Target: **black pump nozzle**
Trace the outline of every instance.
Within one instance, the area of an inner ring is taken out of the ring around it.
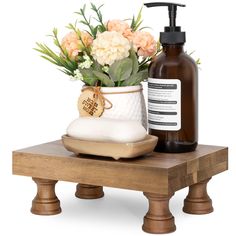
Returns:
[[[161,43],[173,44],[180,43],[184,43],[185,41],[185,33],[181,31],[180,27],[176,26],[176,21],[177,9],[178,5],[180,7],[184,7],[187,5],[174,3],[162,2],[153,2],[149,3],[145,3],[144,5],[149,8],[150,7],[168,6],[169,16],[169,27],[165,27],[165,32],[161,33],[161,35],[160,39]]]
[[[154,2],[152,3],[145,3],[144,5],[149,8],[149,7],[166,6],[168,7],[169,14],[169,18],[170,22],[169,24],[170,28],[172,28],[176,27],[176,18],[177,8],[178,6],[183,7],[187,6],[183,4],[172,3],[162,2]]]

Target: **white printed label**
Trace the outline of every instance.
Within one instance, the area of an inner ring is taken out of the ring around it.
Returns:
[[[181,129],[181,81],[177,79],[164,79],[148,78],[148,118],[149,128],[157,130],[176,131]]]

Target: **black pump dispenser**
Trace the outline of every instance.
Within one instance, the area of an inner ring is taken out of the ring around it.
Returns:
[[[164,32],[161,32],[160,35],[160,40],[161,44],[181,44],[185,43],[185,32],[181,32],[181,27],[177,26],[176,25],[176,19],[177,7],[185,7],[185,5],[181,4],[172,3],[164,2],[154,2],[150,3],[145,3],[144,5],[149,8],[150,7],[168,6],[169,16],[169,21],[170,19],[169,26],[164,27]]]

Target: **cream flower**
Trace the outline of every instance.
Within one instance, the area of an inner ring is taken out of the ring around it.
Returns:
[[[83,44],[84,44],[84,46],[88,47],[92,44],[93,40],[93,38],[86,32],[82,32],[81,30],[81,37],[82,41],[80,39],[76,32],[71,32],[66,35],[62,40],[62,41],[61,45],[63,49],[67,51],[69,58],[73,59],[71,60],[76,60],[77,55],[78,57],[79,52],[81,52],[83,48]],[[83,43],[82,42],[83,41]]]
[[[102,33],[97,35],[97,38],[93,41],[91,54],[98,62],[99,64],[104,65],[109,64],[107,65],[112,65],[115,61],[120,60],[129,56],[129,51],[131,47],[130,42],[119,33],[114,31],[108,32],[110,31],[106,31]]]
[[[147,32],[137,31],[134,34],[133,32],[133,36],[132,40],[134,49],[136,50],[139,56],[148,57],[154,55],[157,50],[157,42],[156,42],[151,34]]]
[[[126,38],[130,40],[132,37],[132,30],[128,24],[127,22],[119,20],[111,20],[109,21],[108,21],[107,25],[108,31],[115,31],[121,34]]]
[[[79,63],[78,67],[82,69],[89,69],[93,63],[93,62],[87,54],[83,56],[84,62],[80,63]]]
[[[83,80],[83,77],[80,71],[78,70],[80,69],[76,69],[74,72],[74,76],[70,76],[70,77],[72,81],[77,80]]]
[[[104,72],[108,73],[109,71],[109,66],[103,66],[102,69]]]

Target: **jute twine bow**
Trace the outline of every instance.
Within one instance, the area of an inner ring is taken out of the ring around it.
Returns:
[[[101,87],[97,86],[98,87],[86,87],[81,90],[82,92],[88,90],[88,91],[92,91],[94,94],[94,96],[93,107],[98,99],[99,100],[103,107],[103,109],[110,109],[114,106],[113,105],[108,99],[104,97],[102,92],[101,91]],[[106,106],[106,101],[109,105],[110,106]]]

